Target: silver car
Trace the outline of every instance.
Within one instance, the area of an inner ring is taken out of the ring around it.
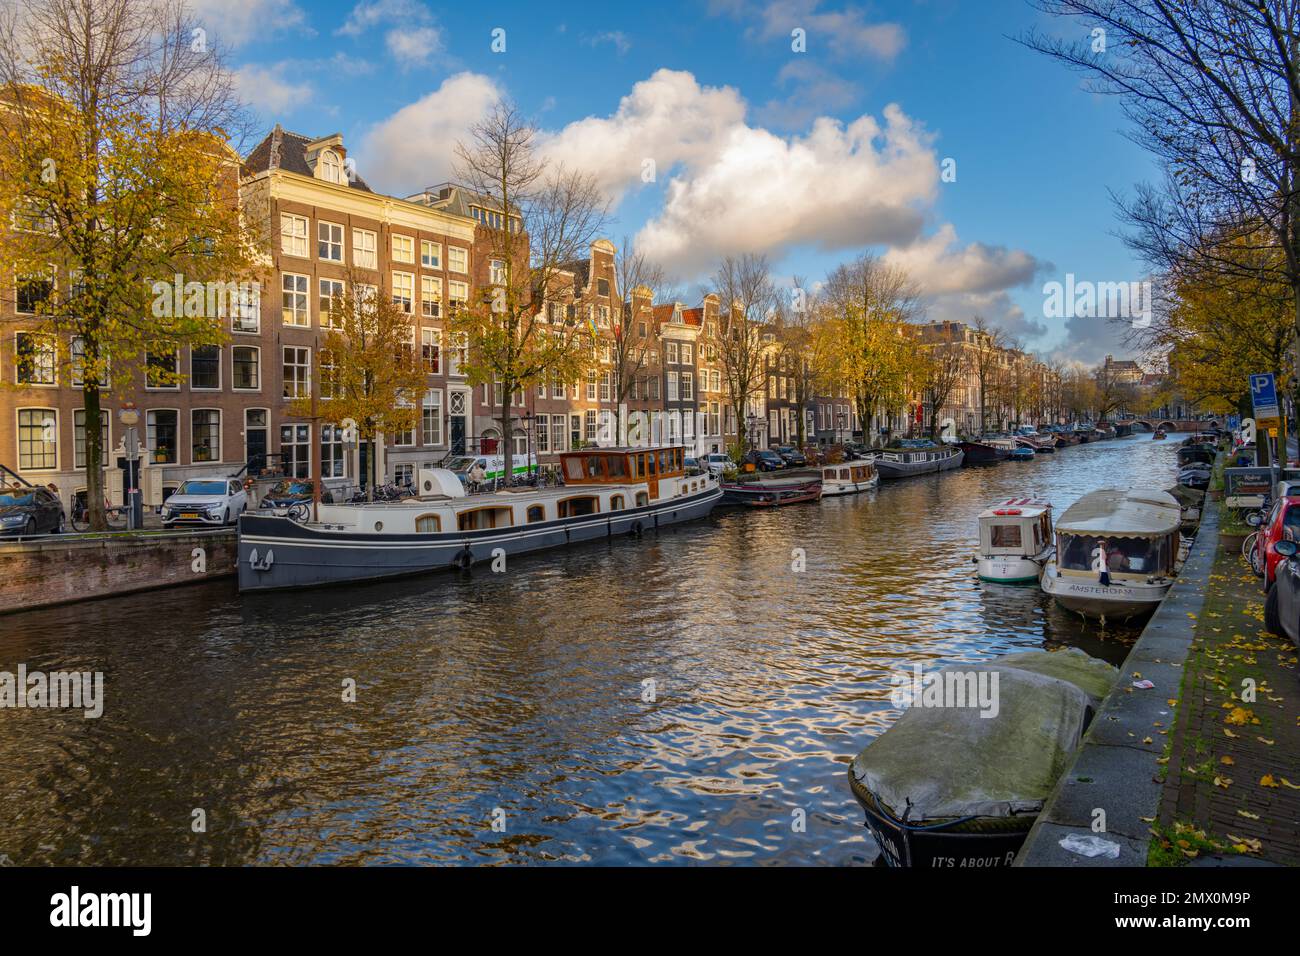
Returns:
[[[184,482],[163,504],[161,514],[163,526],[169,528],[181,523],[214,526],[225,526],[237,521],[239,516],[247,507],[247,497],[243,484],[236,479],[191,479]]]

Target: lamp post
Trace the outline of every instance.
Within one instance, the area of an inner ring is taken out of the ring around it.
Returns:
[[[128,530],[137,530],[143,527],[143,514],[142,495],[139,485],[139,463],[137,426],[139,419],[139,413],[134,403],[124,402],[120,408],[118,417],[121,424],[126,426],[123,439],[128,475],[127,487],[128,523]]]
[[[534,415],[530,408],[522,417],[522,421],[524,422],[526,438],[526,473],[531,479],[532,473],[532,458],[531,447],[532,443]]]

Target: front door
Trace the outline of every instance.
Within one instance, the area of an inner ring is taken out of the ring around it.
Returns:
[[[250,477],[257,474],[267,466],[266,456],[268,451],[268,412],[263,409],[250,409],[246,411],[245,437],[247,472]]]
[[[453,455],[460,456],[466,454],[466,391],[451,391],[449,397],[449,418],[450,450]]]

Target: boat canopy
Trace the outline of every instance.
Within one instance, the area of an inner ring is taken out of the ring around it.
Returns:
[[[1178,531],[1181,523],[1181,511],[1178,501],[1166,492],[1153,489],[1101,489],[1085,495],[1067,509],[1057,521],[1057,532],[1069,535],[1096,535],[1126,537],[1151,537],[1167,535]]]
[[[1012,498],[988,508],[978,516],[981,519],[1008,516],[1036,517],[1051,510],[1050,502],[1028,498]]]
[[[899,819],[911,807],[907,822],[914,824],[972,816],[999,817],[1038,813],[1065,769],[1103,695],[1111,690],[1119,670],[1076,649],[1052,653],[1034,652],[1012,655],[978,665],[963,664],[925,675],[938,681],[930,687],[956,687],[982,681],[992,691],[991,674],[997,672],[997,715],[985,717],[977,706],[925,705],[925,690],[893,725],[855,758],[851,771],[860,784]]]

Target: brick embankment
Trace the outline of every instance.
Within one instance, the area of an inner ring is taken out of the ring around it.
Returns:
[[[232,530],[90,535],[60,535],[0,544],[0,614],[205,581],[235,573],[237,558],[236,532]]]
[[[1095,717],[1088,732],[1038,818],[1016,860],[1016,866],[1145,866],[1164,783],[1167,743],[1175,723],[1186,660],[1192,641],[1194,622],[1199,619],[1218,549],[1218,507],[1208,501],[1201,527],[1177,583],[1149,622],[1122,667],[1119,679]],[[1102,838],[1117,847],[1118,856],[1084,856],[1063,848],[1059,841],[1069,836]],[[1152,689],[1134,688],[1134,681],[1152,681]]]
[[[1214,862],[1235,857],[1300,866],[1300,675],[1295,644],[1264,629],[1262,585],[1239,556],[1219,551],[1207,584],[1204,607],[1196,619],[1160,805],[1152,862]]]

